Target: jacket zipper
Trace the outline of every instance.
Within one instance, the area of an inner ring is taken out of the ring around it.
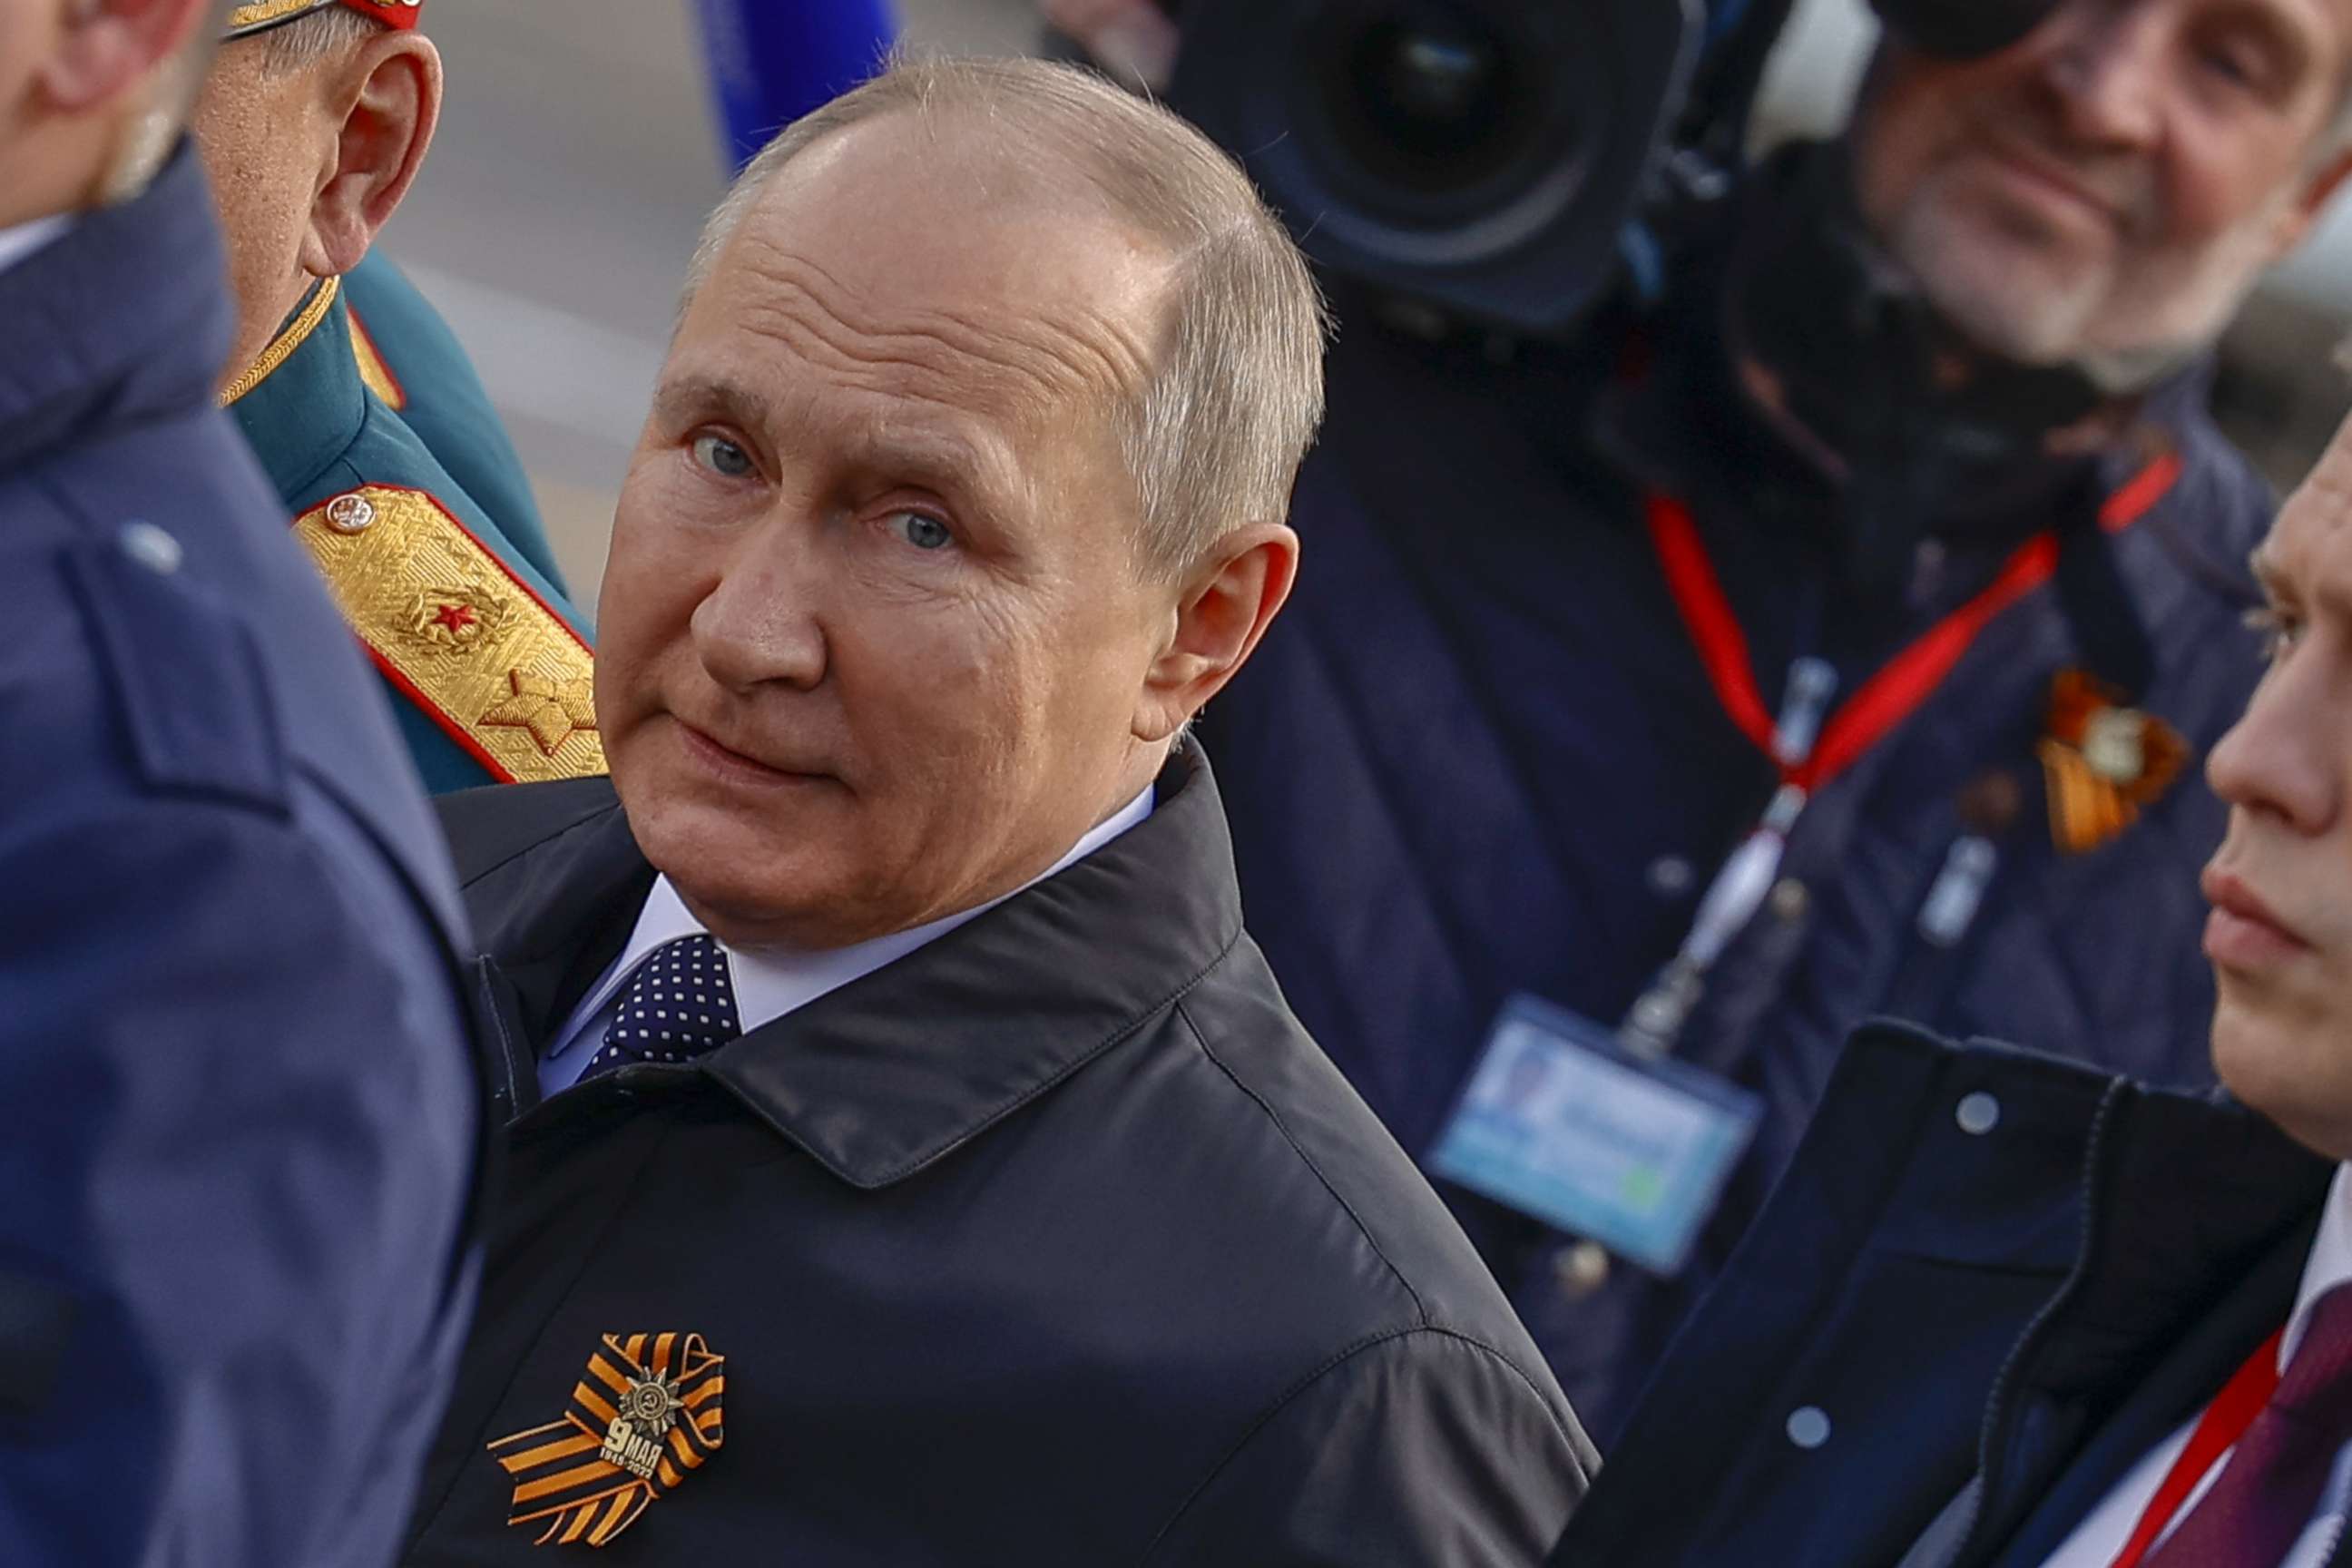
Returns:
[[[1946,1568],[1968,1559],[1979,1546],[1978,1537],[1985,1499],[1990,1490],[1995,1432],[2004,1417],[2021,1365],[2031,1349],[2034,1349],[2049,1322],[2071,1302],[2082,1285],[2103,1228],[2095,1181],[2103,1162],[2109,1126],[2127,1086],[2119,1079],[2109,1083],[2095,1115],[2084,1161],[2082,1177],[2085,1214],[2084,1232],[2074,1271],[2063,1286],[2032,1318],[2011,1348],[1994,1381],[1980,1435],[1980,1480],[1957,1543],[1936,1566]]]

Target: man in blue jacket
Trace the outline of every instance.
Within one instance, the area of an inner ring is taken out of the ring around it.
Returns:
[[[2247,713],[2211,755],[2210,783],[2231,807],[2227,837],[2202,878],[2212,906],[2203,942],[2220,985],[2210,1047],[2229,1096],[2183,1094],[1988,1044],[1955,1049],[1887,1025],[1864,1031],[1848,1050],[1785,1181],[1672,1350],[1553,1562],[1576,1568],[2327,1568],[2352,1553],[2352,426],[2348,426],[2259,551],[2270,668]]]
[[[1529,992],[1609,1037],[1625,1024],[1760,1110],[1753,1145],[1678,1277],[1627,1267],[1543,1204],[1528,1215],[1456,1187],[1464,1218],[1605,1447],[1643,1374],[1787,1160],[1851,1027],[1876,1012],[2010,1038],[2161,1082],[2208,1082],[2197,875],[2224,816],[2192,766],[2242,710],[2260,666],[2237,622],[2254,596],[2242,567],[2273,500],[2206,411],[2207,349],[2262,268],[2303,235],[2340,177],[2352,8],[2338,0],[2066,0],[2010,48],[1963,62],[1891,42],[1874,62],[1845,137],[1776,156],[1694,224],[1655,308],[1608,314],[1570,345],[1416,338],[1360,289],[1339,289],[1330,417],[1296,505],[1308,558],[1291,612],[1202,730],[1229,792],[1247,910],[1292,1003],[1402,1142],[1444,1175],[1471,1174],[1475,1126],[1454,1113],[1510,998]],[[1564,1131],[1540,1160],[1588,1158],[1584,1195],[1652,1201],[1696,1185],[1632,1137],[1606,1149]],[[1486,1161],[1478,1192],[1533,1190],[1551,1171]]]
[[[373,685],[245,445],[214,400],[234,321],[211,205],[195,156],[177,137],[218,16],[205,0],[43,0],[0,8],[0,1099],[11,1110],[0,1175],[0,1563],[373,1568],[389,1560],[446,1387],[473,1288],[468,1221],[481,1119],[457,973],[461,921],[447,862]]]

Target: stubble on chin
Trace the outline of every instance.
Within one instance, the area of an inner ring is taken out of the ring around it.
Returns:
[[[2023,230],[2002,234],[1991,215],[1962,212],[1955,196],[1924,188],[1905,204],[1889,237],[1889,249],[1940,316],[1985,353],[2017,363],[2038,366],[2063,363],[2080,355],[2105,290],[2104,274],[2094,264],[2053,255],[2050,243]]]

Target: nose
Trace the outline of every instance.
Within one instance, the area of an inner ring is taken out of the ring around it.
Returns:
[[[2164,48],[2162,7],[2113,4],[2113,0],[2071,0],[2021,47],[2038,51],[2036,79],[2059,127],[2068,138],[2087,148],[2132,149],[2151,145],[2160,134],[2162,123]]]
[[[690,624],[694,645],[704,669],[723,688],[740,694],[774,682],[806,690],[823,682],[828,665],[828,649],[820,611],[823,598],[822,566],[795,529],[782,521],[768,524],[749,534],[725,563],[718,584],[697,606]]]
[[[2245,714],[2216,747],[2207,763],[2207,777],[2216,795],[2237,810],[2268,817],[2307,837],[2325,835],[2336,826],[2343,807],[2343,782],[2352,761],[2352,739],[2331,696],[2319,662],[2298,649],[2271,672],[2257,690]]]

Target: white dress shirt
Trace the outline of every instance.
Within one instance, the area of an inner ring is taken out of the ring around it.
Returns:
[[[1148,817],[1154,806],[1154,789],[1148,785],[1142,794],[1089,832],[1045,874],[1002,898],[917,928],[835,950],[735,950],[721,943],[743,1031],[749,1033],[930,942],[1092,853]],[[599,1048],[628,982],[645,959],[672,941],[706,931],[665,877],[658,877],[649,893],[628,943],[591,988],[541,1059],[538,1077],[542,1096],[551,1096],[575,1083]]]
[[[2145,1456],[2046,1563],[2045,1568],[2108,1568],[2125,1547],[2163,1481],[2189,1442],[2202,1411]],[[2279,1351],[2279,1365],[2282,1374],[2301,1345],[2318,1299],[2333,1287],[2352,1279],[2352,1165],[2338,1169]],[[2305,1568],[2306,1559],[2315,1563],[2323,1543],[2315,1540],[2336,1503],[2323,1502],[2323,1517],[2282,1563],[2282,1568]],[[2167,1533],[2183,1521],[2218,1480],[2231,1456],[2227,1451],[2211,1465],[2167,1528]]]
[[[4,273],[61,236],[71,226],[72,219],[66,214],[34,220],[0,230],[0,273]]]

